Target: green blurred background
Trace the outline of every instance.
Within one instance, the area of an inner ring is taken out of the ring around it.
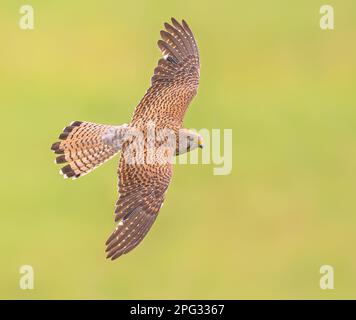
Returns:
[[[319,26],[321,1],[300,0],[296,1],[122,1],[112,0],[90,1],[27,1],[35,10],[35,30],[26,32],[18,27],[19,9],[24,1],[2,0],[0,8],[0,92],[2,149],[1,153],[0,298],[38,299],[67,298],[101,299],[160,298],[228,298],[356,298],[356,4],[354,0],[326,1],[335,8],[335,31],[322,31]],[[186,19],[195,33],[201,52],[201,83],[199,91],[186,116],[185,127],[202,128],[233,128],[233,169],[229,176],[213,176],[213,165],[176,165],[174,176],[165,204],[153,228],[143,243],[131,253],[114,262],[105,260],[104,243],[114,226],[113,211],[117,195],[117,158],[84,178],[74,181],[61,179],[49,148],[65,125],[75,119],[118,125],[129,120],[135,106],[148,88],[153,70],[160,55],[156,44],[162,24],[172,16]],[[24,291],[19,288],[19,267],[25,264],[33,265],[35,273],[35,289]],[[333,265],[335,272],[335,290],[321,290],[319,267],[326,264]]]

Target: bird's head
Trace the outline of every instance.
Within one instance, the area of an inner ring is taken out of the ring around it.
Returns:
[[[178,147],[177,154],[182,154],[195,149],[199,147],[199,148],[203,148],[204,146],[203,138],[201,135],[194,131],[186,129],[181,129],[180,132],[179,137],[179,141],[177,147]]]

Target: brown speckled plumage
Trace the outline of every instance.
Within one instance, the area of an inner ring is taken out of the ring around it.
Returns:
[[[135,109],[129,128],[139,129],[146,135],[148,122],[154,122],[156,131],[165,128],[169,128],[177,134],[182,127],[184,115],[190,102],[196,94],[199,85],[200,67],[198,48],[192,32],[188,25],[184,20],[180,23],[172,17],[172,24],[165,23],[165,29],[160,32],[162,39],[157,42],[164,58],[160,59],[151,80],[151,86]],[[172,163],[165,161],[152,164],[147,163],[133,164],[127,162],[125,155],[130,145],[130,141],[126,141],[121,148],[122,155],[120,159],[118,172],[119,178],[118,186],[120,195],[115,207],[115,220],[119,224],[106,242],[107,257],[113,260],[130,251],[140,243],[152,226],[163,203],[166,192],[172,177]],[[120,126],[112,126],[98,125],[86,122],[75,122],[64,130],[60,137],[61,141],[54,144],[51,148],[58,154],[57,163],[69,163],[61,169],[63,174],[68,177],[78,177],[88,172],[116,154],[120,150],[102,140],[102,134]],[[161,145],[157,141],[156,146]]]
[[[88,173],[102,164],[114,156],[119,150],[116,149],[109,145],[104,144],[102,140],[102,136],[109,128],[119,128],[119,126],[102,125],[88,122],[74,121],[69,126],[65,127],[59,137],[60,141],[53,144],[51,148],[58,155],[55,161],[57,164],[68,163],[59,171],[67,178],[78,178]]]

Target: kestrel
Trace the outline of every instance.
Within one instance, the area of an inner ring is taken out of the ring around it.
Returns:
[[[60,141],[53,144],[51,148],[58,155],[55,161],[58,164],[66,164],[59,172],[66,178],[78,178],[90,172],[114,156],[121,150],[118,172],[118,185],[119,197],[115,209],[115,222],[119,223],[106,242],[107,258],[115,259],[135,248],[144,238],[153,224],[163,203],[167,189],[172,177],[172,157],[203,146],[201,136],[195,132],[182,127],[185,113],[191,101],[197,93],[200,75],[200,63],[198,47],[191,29],[184,20],[180,23],[172,17],[172,24],[164,23],[165,30],[160,31],[161,39],[157,42],[163,56],[159,61],[152,78],[150,87],[136,108],[130,123],[121,125],[104,125],[81,121],[75,121],[65,128],[59,137]],[[171,137],[175,137],[173,144]]]

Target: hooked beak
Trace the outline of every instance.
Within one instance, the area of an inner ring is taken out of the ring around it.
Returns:
[[[202,149],[203,149],[204,146],[203,141],[200,137],[198,140],[198,147]]]

